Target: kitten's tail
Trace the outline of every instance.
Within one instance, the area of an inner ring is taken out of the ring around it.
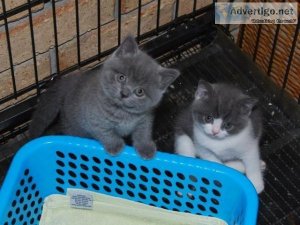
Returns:
[[[58,80],[60,81],[54,83],[50,88],[48,88],[46,92],[42,94],[38,103],[37,106],[36,110],[33,115],[32,118],[29,129],[29,133],[30,139],[33,139],[42,136],[49,127],[55,120],[59,114],[63,101],[64,93],[62,88],[59,87],[63,86],[61,84],[61,80]]]

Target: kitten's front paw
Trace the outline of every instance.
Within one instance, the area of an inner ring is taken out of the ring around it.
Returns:
[[[260,194],[264,189],[264,183],[263,179],[259,176],[251,176],[253,177],[248,177],[254,186],[258,194]]]
[[[266,165],[265,161],[261,160],[260,161],[261,165],[261,169],[263,173],[265,171],[267,166]]]
[[[225,165],[239,171],[239,172],[244,173],[245,173],[245,167],[243,163],[239,160],[235,160],[233,161],[229,161],[225,163]]]
[[[134,146],[139,154],[143,159],[149,159],[153,158],[156,152],[156,146],[154,142],[150,142],[150,143],[137,144],[135,145]]]
[[[259,195],[264,189],[264,184],[262,181],[261,183],[255,184],[254,185],[257,192]]]
[[[108,153],[114,156],[118,155],[124,147],[125,145],[123,140],[115,140],[114,142],[105,144],[105,148]]]

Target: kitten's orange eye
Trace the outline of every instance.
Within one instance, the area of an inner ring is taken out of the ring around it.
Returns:
[[[138,88],[135,90],[135,94],[139,97],[142,97],[144,94],[144,89],[140,88]]]
[[[205,119],[204,117],[205,122],[210,123],[213,121],[213,117],[209,115],[207,115],[206,117],[205,115]]]
[[[124,82],[126,80],[126,76],[123,74],[119,74],[118,73],[117,78],[119,82]]]

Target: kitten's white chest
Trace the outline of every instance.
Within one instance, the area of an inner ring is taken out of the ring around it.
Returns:
[[[253,138],[251,134],[251,126],[249,125],[243,130],[238,134],[231,136],[223,138],[225,139],[220,139],[212,138],[208,136],[200,129],[196,127],[194,127],[194,139],[196,151],[200,151],[204,148],[213,152],[223,160],[229,160],[233,158],[239,158],[240,153],[241,154],[249,148],[250,148],[253,143],[254,145],[255,140]]]

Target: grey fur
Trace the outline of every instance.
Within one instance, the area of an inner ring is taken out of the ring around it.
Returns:
[[[257,100],[244,94],[238,89],[231,85],[221,83],[219,84],[210,84],[204,81],[200,81],[195,96],[194,102],[178,116],[175,129],[176,130],[175,141],[175,152],[179,154],[191,157],[199,157],[203,159],[227,165],[244,173],[252,182],[258,193],[263,192],[264,186],[262,171],[265,167],[265,163],[260,159],[259,148],[259,142],[262,132],[262,118],[260,112],[256,106]]]
[[[43,135],[51,125],[55,119],[57,119],[56,128],[56,133],[93,138],[99,140],[110,154],[115,155],[119,153],[124,146],[124,140],[122,138],[131,134],[134,146],[143,158],[151,158],[155,155],[156,148],[155,144],[152,140],[152,112],[159,102],[167,88],[179,75],[179,71],[175,69],[163,68],[153,59],[139,49],[133,37],[129,36],[123,42],[117,50],[106,60],[101,68],[88,72],[88,74],[71,74],[61,79],[42,96],[32,120],[30,128],[30,133],[33,138]]]
[[[251,121],[253,128],[253,136],[256,138],[260,138],[262,131],[262,118],[260,110],[256,107],[257,103],[256,99],[243,94],[241,90],[231,85],[224,83],[210,84],[204,81],[200,81],[195,95],[195,99],[198,96],[202,100],[196,100],[180,113],[176,122],[175,129],[177,134],[185,133],[191,137],[193,137],[193,128],[194,122],[205,123],[203,119],[205,115],[212,115],[216,118],[222,118],[226,122],[230,122],[234,127],[227,131],[228,133],[233,135],[239,133],[246,125],[249,119]]]

